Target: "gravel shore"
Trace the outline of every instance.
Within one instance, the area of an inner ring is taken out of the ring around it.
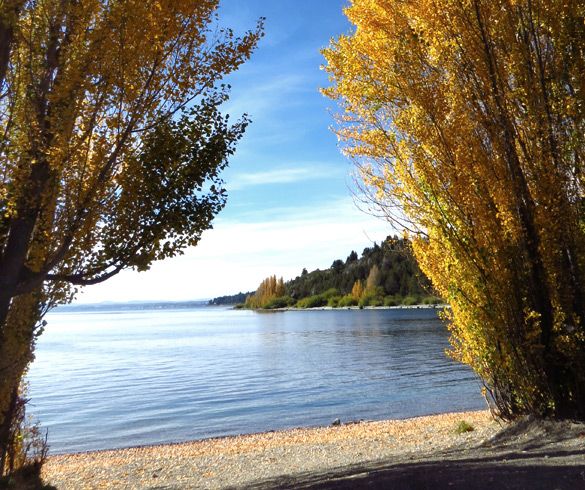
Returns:
[[[502,427],[485,410],[476,412],[452,413],[406,419],[356,423],[322,428],[297,429],[173,444],[53,456],[49,458],[43,473],[44,480],[61,490],[100,489],[169,489],[254,487],[258,488],[295,487],[295,481],[307,480],[307,475],[329,475],[355,468],[379,465],[395,461],[418,461],[423,457],[478,446],[493,437]],[[466,421],[474,430],[458,434],[457,427],[461,421]]]

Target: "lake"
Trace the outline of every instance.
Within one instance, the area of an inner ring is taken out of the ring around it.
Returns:
[[[448,359],[444,353],[448,345],[448,333],[432,309],[294,311],[261,313],[217,307],[203,307],[183,309],[148,309],[116,311],[54,311],[47,316],[48,326],[38,342],[36,357],[28,375],[30,404],[28,410],[49,432],[51,454],[162,443],[304,426],[329,425],[336,417],[342,421],[402,418],[427,414],[485,408],[478,379],[469,369]]]

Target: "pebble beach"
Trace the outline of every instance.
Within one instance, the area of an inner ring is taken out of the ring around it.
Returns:
[[[423,454],[430,454],[459,447],[475,446],[493,437],[503,427],[486,411],[441,414],[407,419],[352,423],[327,427],[294,429],[173,444],[50,456],[43,470],[43,479],[60,490],[99,489],[210,489],[248,487],[271,487],[270,481],[284,477],[295,479],[295,475],[329,471],[378,461],[419,459]],[[463,420],[474,430],[463,432],[456,430]]]

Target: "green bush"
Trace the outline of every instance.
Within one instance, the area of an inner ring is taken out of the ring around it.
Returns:
[[[369,299],[369,306],[377,307],[379,306],[383,306],[383,298],[378,296],[376,296]]]
[[[399,301],[393,296],[386,296],[384,299],[384,306],[390,307],[399,305]]]
[[[466,421],[462,420],[458,425],[456,429],[456,433],[458,434],[462,434],[468,432],[474,431],[474,427]]]
[[[289,307],[294,304],[294,300],[289,296],[280,296],[282,297],[271,298],[266,304],[262,306],[265,309],[272,309],[285,308]]]
[[[414,305],[419,304],[419,299],[415,296],[407,296],[403,298],[402,303],[402,304],[406,306],[410,306]]]
[[[382,306],[384,303],[383,299],[377,296],[371,296],[368,294],[366,294],[359,300],[358,305],[362,307],[367,306]]]
[[[334,297],[330,297],[327,302],[327,306],[334,308],[338,307],[341,297],[339,296],[332,296]]]
[[[358,305],[362,307],[369,306],[383,306],[383,293],[384,295],[383,289],[378,287],[373,290],[366,291],[359,301]]]
[[[421,303],[427,305],[432,305],[441,304],[445,302],[440,298],[436,296],[426,296],[422,299]]]
[[[340,298],[338,303],[338,307],[344,307],[357,306],[358,302],[352,295],[348,294]]]
[[[325,299],[329,300],[331,298],[340,296],[339,295],[339,291],[335,288],[331,288],[327,290],[319,295],[320,296],[321,296]]]
[[[296,306],[299,308],[313,308],[326,306],[328,300],[322,295],[316,295],[303,298],[297,302]]]

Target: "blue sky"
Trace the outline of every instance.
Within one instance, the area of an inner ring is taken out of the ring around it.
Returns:
[[[148,300],[190,300],[254,290],[264,277],[274,274],[290,280],[303,269],[328,268],[334,259],[346,257],[353,248],[359,252],[392,232],[389,224],[361,212],[354,205],[350,190],[352,186],[352,165],[340,154],[336,137],[330,130],[335,104],[319,94],[319,88],[327,85],[327,75],[319,68],[324,62],[319,50],[328,45],[331,38],[350,31],[351,27],[342,13],[345,0],[222,0],[219,13],[221,25],[230,27],[240,33],[253,26],[259,17],[266,17],[265,36],[251,59],[227,80],[232,86],[231,97],[224,110],[235,118],[245,112],[252,118],[252,122],[223,176],[228,190],[228,205],[214,221],[214,229],[205,232],[199,245],[180,257],[153,265],[150,271],[141,273],[126,271],[103,284],[86,288],[77,302]]]

